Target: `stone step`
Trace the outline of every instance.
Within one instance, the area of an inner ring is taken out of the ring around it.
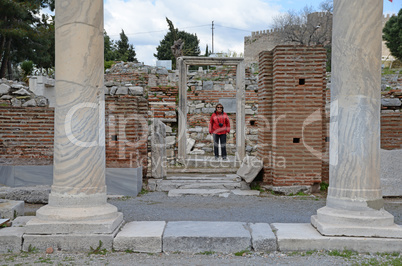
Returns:
[[[178,168],[174,167],[176,168],[168,168],[167,171],[168,175],[171,174],[180,174],[182,173],[189,174],[234,174],[237,172],[238,168],[193,168],[186,167]]]
[[[165,178],[168,180],[226,180],[237,181],[241,181],[241,179],[238,175],[234,174],[213,174],[215,175],[210,174],[202,175],[192,174],[188,174],[182,173],[184,174],[179,174],[169,175]]]
[[[224,189],[173,189],[168,192],[168,196],[171,197],[178,197],[188,195],[210,196],[228,197],[231,194],[243,196],[257,196],[261,193],[260,192],[255,190],[244,190],[236,189],[232,190]]]
[[[164,191],[166,192],[175,189],[184,189],[182,188],[189,189],[238,189],[249,190],[249,185],[243,181],[238,180],[232,181],[234,180],[223,179],[209,180],[195,179],[197,180],[192,179],[188,180],[176,180],[148,179],[148,188],[152,191]]]
[[[202,158],[200,159],[194,158],[190,158],[185,160],[185,167],[200,168],[210,168],[214,169],[231,168],[239,168],[241,163],[241,162],[236,160],[233,158],[229,158],[228,160],[224,160],[220,159],[219,160],[211,159],[206,159]]]

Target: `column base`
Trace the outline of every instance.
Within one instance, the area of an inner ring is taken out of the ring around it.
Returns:
[[[55,207],[47,205],[39,209],[35,218],[31,219],[27,224],[25,234],[51,235],[54,234],[65,234],[69,235],[74,234],[112,234],[116,229],[120,227],[123,221],[123,214],[117,211],[116,207],[107,203],[98,206],[90,207]]]
[[[317,215],[311,216],[311,223],[322,235],[329,236],[340,236],[363,237],[373,237],[396,238],[402,238],[402,227],[394,223],[394,216],[383,209],[370,211],[353,211],[334,209],[327,206],[317,210]]]
[[[121,223],[113,232],[109,234],[104,234],[84,233],[78,234],[74,233],[68,234],[23,234],[23,242],[22,251],[28,251],[33,249],[43,251],[50,247],[56,250],[70,251],[87,252],[92,251],[97,249],[100,250],[112,250],[113,246],[114,239],[120,229]]]

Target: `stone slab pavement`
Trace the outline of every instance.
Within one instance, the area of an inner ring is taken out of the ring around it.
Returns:
[[[104,248],[113,248],[122,252],[127,251],[151,253],[161,253],[171,254],[177,251],[192,253],[198,253],[212,251],[232,254],[247,249],[258,252],[271,252],[300,251],[330,249],[347,249],[362,252],[392,252],[397,249],[402,250],[400,246],[400,239],[364,238],[349,238],[325,237],[319,234],[310,224],[311,215],[316,214],[317,209],[325,205],[325,195],[305,196],[276,196],[265,192],[258,196],[251,196],[245,197],[231,194],[228,198],[193,196],[185,196],[173,199],[163,192],[152,192],[133,198],[115,198],[108,201],[115,206],[124,214],[125,224],[113,240],[109,238],[104,240]],[[18,217],[13,223],[14,229],[0,229],[0,246],[6,242],[8,246],[4,246],[0,253],[15,252],[22,249],[26,251],[30,244],[35,245],[40,244],[39,250],[48,247],[43,238],[32,238],[25,234],[24,225],[30,217]],[[391,212],[395,217],[395,222],[400,225],[402,221],[402,202],[400,198],[387,198],[385,202],[385,209]],[[62,248],[69,249],[79,246],[81,250],[91,247],[96,247],[96,242],[78,235],[76,240],[72,235]],[[50,235],[50,242],[55,242],[56,238]],[[234,239],[240,240],[233,244]]]

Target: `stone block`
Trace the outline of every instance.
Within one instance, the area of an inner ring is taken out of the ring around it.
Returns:
[[[308,194],[312,193],[312,187],[310,186],[265,186],[265,188],[266,188],[280,194],[289,195],[293,194],[293,195],[298,193],[301,192]]]
[[[224,90],[227,91],[234,91],[235,89],[233,85],[231,84],[225,84],[224,86]]]
[[[22,102],[19,100],[15,98],[13,98],[12,100],[11,98],[11,103],[13,107],[20,107],[22,106]]]
[[[237,102],[236,98],[220,98],[219,101],[224,107],[224,112],[229,113],[237,113]]]
[[[205,153],[205,151],[204,150],[194,149],[194,150],[189,152],[189,154],[194,155],[204,155]]]
[[[132,95],[142,96],[143,94],[144,89],[142,87],[136,86],[134,87],[129,87],[128,90],[129,94]]]
[[[230,193],[230,190],[226,189],[194,189],[188,188],[190,189],[169,189],[165,191],[168,191],[168,197],[180,197],[186,195],[190,195],[209,196],[221,196],[219,195]]]
[[[152,161],[152,177],[157,178],[162,178],[166,176],[166,128],[165,124],[158,119],[154,119],[151,141]]]
[[[137,168],[106,168],[105,175],[106,175],[106,179],[107,193],[110,194],[130,196],[136,197],[142,188],[142,166]]]
[[[256,177],[263,167],[263,162],[256,157],[254,157],[248,156],[244,158],[242,163],[238,171],[237,170],[237,175],[238,175],[244,179],[247,183],[251,183]]]
[[[202,113],[207,113],[212,114],[215,110],[215,108],[202,108]]]
[[[50,190],[50,186],[44,185],[40,186],[28,187],[22,187],[8,188],[6,192],[7,192],[7,196],[5,196],[9,199],[15,200],[19,200],[23,201],[27,203],[41,204],[45,204],[49,202],[48,201]]]
[[[134,221],[126,224],[118,234],[114,240],[113,249],[120,251],[130,250],[138,252],[162,252],[162,238],[163,232],[165,228],[166,222],[164,221]]]
[[[195,140],[190,138],[187,138],[186,148],[186,152],[188,155],[193,148],[195,144]]]
[[[5,84],[0,84],[0,95],[7,94],[10,92],[11,88],[9,85]]]
[[[12,93],[15,94],[23,96],[27,96],[32,95],[26,90],[27,89],[21,88],[20,89]]]
[[[36,107],[37,105],[36,101],[34,99],[30,99],[32,100],[26,101],[23,105],[22,103],[22,107]]]
[[[36,212],[36,216],[27,223],[25,233],[31,235],[43,235],[45,234],[49,236],[60,234],[61,235],[65,234],[78,235],[90,235],[94,234],[105,235],[113,234],[121,225],[123,221],[123,214],[119,212],[110,214],[110,217],[100,220],[95,218],[101,213],[110,213],[116,210],[116,207],[110,204],[104,204],[106,205],[87,208],[71,207],[66,210],[47,205],[41,208]],[[47,212],[49,220],[41,220],[40,217],[42,212]]]
[[[14,166],[15,182],[14,186],[26,186],[47,185],[51,185],[53,182],[53,165],[21,165],[19,166]]]
[[[254,113],[256,112],[251,109],[245,109],[245,114],[247,115],[251,115],[256,114]]]
[[[166,145],[174,145],[176,141],[176,137],[174,136],[167,136],[166,139]]]
[[[243,196],[258,196],[260,195],[260,191],[254,190],[248,190],[236,189],[231,191],[234,195]]]
[[[382,98],[381,101],[381,105],[388,107],[398,107],[402,105],[402,103],[400,99],[398,98]]]
[[[13,98],[12,96],[8,95],[2,95],[4,96],[0,97],[1,100],[9,100]],[[0,94],[1,96],[1,92]]]
[[[213,81],[204,81],[203,84],[203,90],[213,90]]]
[[[1,229],[0,230],[0,252],[1,254],[13,252],[14,253],[20,252],[22,247],[22,240],[24,232],[24,228],[22,227],[9,227]]]
[[[278,244],[278,249],[281,251],[297,251],[320,250],[345,250],[345,249],[363,253],[364,252],[400,252],[402,249],[402,243],[401,239],[384,238],[374,237],[376,238],[364,237],[330,237],[321,235],[311,224],[283,223],[270,224],[276,233]]]
[[[115,93],[117,95],[127,95],[128,93],[128,87],[119,87]]]
[[[11,187],[15,186],[14,185],[14,166],[6,165],[0,165],[0,184]]]
[[[271,228],[269,224],[265,223],[251,223],[253,224],[249,224],[250,229],[252,238],[252,245],[254,250],[258,252],[276,251],[278,249],[277,244],[276,237]]]
[[[12,220],[19,216],[23,216],[24,214],[24,201],[5,200],[1,199],[0,200],[0,213],[2,217],[1,218],[7,219],[7,218]]]
[[[381,178],[382,196],[402,196],[402,186],[400,185],[402,181],[402,166],[401,162],[402,154],[402,150],[380,150],[381,164]]]
[[[12,227],[22,227],[26,225],[28,221],[29,222],[33,217],[34,219],[34,216],[20,216],[18,217],[12,221]]]
[[[40,235],[29,235],[25,234],[23,237],[23,244],[22,251],[28,251],[29,247],[34,248],[41,251],[45,251],[47,248],[51,247],[56,250],[59,249],[65,251],[72,251],[87,252],[97,248],[100,246],[100,240],[102,244],[100,249],[112,250],[114,238],[115,234],[68,234]]]
[[[225,253],[236,252],[243,250],[251,250],[251,236],[249,231],[245,227],[245,223],[235,222],[211,222],[193,221],[191,222],[168,222],[163,237],[163,252],[170,252],[178,251],[185,252],[199,252],[212,251]]]

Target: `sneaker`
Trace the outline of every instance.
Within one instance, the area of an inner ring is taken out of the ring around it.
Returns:
[[[228,160],[227,157],[223,157],[223,160],[226,161]]]
[[[214,160],[218,161],[219,159],[219,157],[215,157]]]

